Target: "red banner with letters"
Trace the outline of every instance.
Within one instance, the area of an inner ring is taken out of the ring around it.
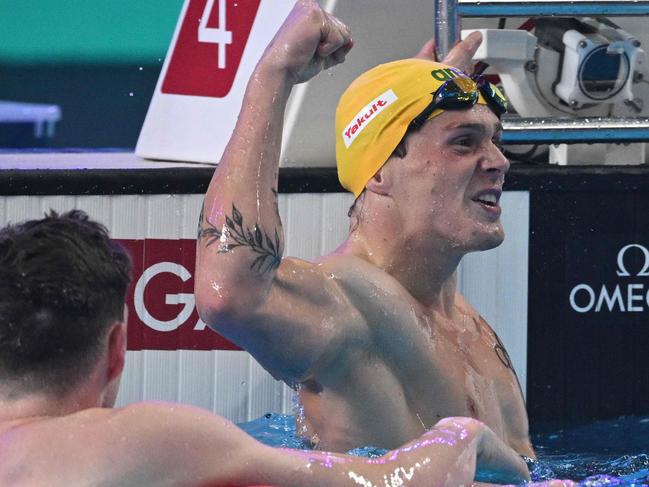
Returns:
[[[133,261],[133,280],[127,294],[128,318],[128,350],[238,350],[239,348],[207,327],[200,319],[196,310],[193,291],[196,254],[196,241],[192,239],[166,240],[162,239],[151,239],[139,240],[117,239],[130,253]]]

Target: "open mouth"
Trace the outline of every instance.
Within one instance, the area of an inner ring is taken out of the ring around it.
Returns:
[[[487,193],[479,196],[473,199],[473,201],[483,204],[489,207],[494,207],[494,208],[498,206],[498,198],[495,194],[491,193]]]
[[[495,194],[485,194],[483,195],[478,197],[473,200],[476,201],[485,205],[493,207],[498,206],[498,199]]]

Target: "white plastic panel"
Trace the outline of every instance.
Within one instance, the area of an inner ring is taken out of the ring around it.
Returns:
[[[498,247],[489,251],[469,254],[463,260],[458,270],[458,287],[466,298],[481,314],[494,329],[502,341],[509,354],[525,395],[526,393],[527,345],[528,256],[529,240],[529,192],[505,192],[501,200],[503,211],[501,219],[506,235],[505,242]]]
[[[129,351],[117,405],[148,399],[179,401],[209,409],[237,422],[253,419],[267,412],[290,412],[292,408],[292,391],[265,372],[247,353],[239,351]],[[504,245],[492,251],[467,256],[458,273],[459,288],[497,331],[508,349],[525,390],[527,299],[527,263],[529,198],[527,193],[506,192],[501,200],[504,208],[503,220],[508,235]],[[77,207],[84,210],[107,226],[115,238],[130,239],[156,238],[161,239],[195,238],[197,220],[203,195],[124,195],[120,196],[55,196],[33,197],[22,196],[0,198],[0,213],[2,224],[40,217],[50,208],[63,211]],[[307,259],[313,258],[335,249],[346,238],[348,226],[347,211],[353,200],[351,194],[280,194],[279,206],[286,234],[286,254]]]

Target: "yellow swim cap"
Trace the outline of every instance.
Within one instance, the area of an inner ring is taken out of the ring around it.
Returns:
[[[432,61],[412,58],[380,65],[360,75],[347,89],[340,98],[336,112],[336,155],[339,180],[343,187],[358,197],[367,183],[388,159],[403,137],[410,123],[431,103],[433,95],[443,83],[452,78],[468,76],[456,68]],[[481,94],[477,103],[487,104]],[[429,118],[443,111],[435,110]]]

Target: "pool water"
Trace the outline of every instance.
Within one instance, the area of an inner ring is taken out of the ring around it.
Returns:
[[[596,422],[586,426],[582,426],[535,435],[532,438],[538,457],[531,472],[533,480],[537,481],[554,478],[578,480],[583,487],[610,486],[649,486],[649,416],[646,417],[623,417],[613,420]],[[269,413],[255,420],[239,424],[242,429],[263,443],[277,447],[304,449],[306,445],[296,436],[294,416],[281,414]],[[384,454],[386,450],[369,447],[354,449],[351,454],[366,456],[378,456]]]

